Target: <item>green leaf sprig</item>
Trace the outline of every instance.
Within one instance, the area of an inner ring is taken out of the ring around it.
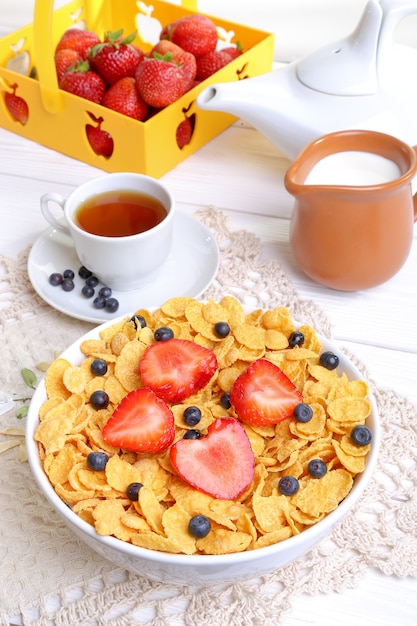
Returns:
[[[25,383],[29,388],[35,390],[37,383],[37,377],[33,371],[27,368],[22,368],[21,373],[22,378]],[[15,399],[16,402],[24,402],[23,406],[19,407],[16,412],[16,417],[19,419],[26,417],[29,407],[27,403],[31,400],[31,396]]]

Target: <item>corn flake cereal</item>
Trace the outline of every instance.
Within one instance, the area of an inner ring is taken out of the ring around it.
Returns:
[[[267,311],[258,309],[247,315],[238,299],[226,295],[219,303],[209,299],[205,304],[189,297],[170,298],[155,312],[140,309],[135,314],[144,318],[146,326],[135,324],[133,318],[126,318],[106,326],[97,338],[83,340],[80,347],[84,358],[80,363],[71,363],[63,358],[56,358],[45,374],[46,400],[39,410],[39,424],[35,434],[45,472],[60,498],[101,535],[109,535],[147,549],[184,554],[226,554],[265,547],[297,535],[335,509],[351,490],[356,475],[364,471],[370,445],[359,445],[349,436],[355,426],[364,425],[371,411],[367,383],[361,380],[348,380],[346,374],[320,366],[321,343],[313,328],[306,325],[297,328],[288,309],[280,307]],[[254,459],[254,472],[251,484],[234,500],[216,498],[193,487],[182,479],[171,464],[169,449],[155,454],[142,454],[113,447],[103,439],[102,430],[118,405],[129,392],[142,387],[139,365],[146,348],[155,342],[154,331],[162,326],[171,328],[175,337],[195,342],[213,351],[217,359],[218,368],[208,385],[182,402],[169,404],[174,417],[175,442],[194,429],[203,437],[216,420],[223,417],[238,419],[233,407],[224,402],[224,397],[251,362],[261,358],[269,360],[282,370],[302,394],[303,401],[311,407],[311,418],[303,422],[292,415],[275,424],[264,426],[243,424]],[[207,533],[198,537],[190,531],[190,520],[201,515],[208,521]],[[184,410],[190,406],[197,406],[202,414],[196,427],[184,421]],[[90,397],[95,391],[104,391],[108,398],[108,406],[98,409],[91,406]],[[320,479],[309,474],[309,462],[320,459],[327,468]],[[290,494],[280,491],[279,480],[288,476],[297,482],[297,490]],[[107,371],[101,376],[93,374],[91,364],[97,358],[107,363]],[[296,329],[304,335],[303,345],[290,348],[289,337]],[[94,453],[104,453],[105,465],[100,468],[92,467],[89,460]],[[214,328],[217,322],[226,322],[231,331],[220,338]]]

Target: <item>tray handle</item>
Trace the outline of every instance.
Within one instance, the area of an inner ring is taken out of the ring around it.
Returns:
[[[53,114],[62,110],[64,106],[64,95],[58,87],[58,83],[55,69],[54,58],[53,40],[52,36],[54,5],[54,0],[36,0],[34,8],[33,33],[34,41],[34,53],[36,61],[39,80],[40,91],[43,104],[46,111]],[[187,9],[197,11],[198,0],[181,0],[181,5]],[[95,0],[85,0],[85,8],[88,16],[88,5]]]

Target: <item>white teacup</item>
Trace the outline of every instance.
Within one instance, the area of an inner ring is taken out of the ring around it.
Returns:
[[[171,251],[175,202],[170,192],[161,182],[148,176],[134,173],[111,173],[92,180],[76,188],[67,199],[54,192],[43,194],[40,200],[42,213],[46,219],[54,228],[71,235],[80,263],[90,270],[106,285],[115,290],[124,291],[135,290],[152,281]],[[64,224],[51,212],[50,203],[56,203],[63,212],[65,219]],[[92,204],[111,200],[113,206],[101,206],[94,209]],[[103,227],[114,231],[96,233],[93,229]],[[128,215],[127,204],[137,204]],[[142,219],[145,212],[150,220],[145,224]],[[111,211],[116,211],[117,219],[111,218]],[[96,217],[89,215],[89,210],[97,212]],[[113,194],[120,194],[118,200],[112,199]],[[142,200],[146,206],[141,208],[138,203]],[[106,215],[110,221],[106,226]]]

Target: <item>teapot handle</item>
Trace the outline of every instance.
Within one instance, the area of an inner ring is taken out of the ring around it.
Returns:
[[[384,67],[384,63],[388,61],[388,57],[392,54],[392,50],[394,31],[401,20],[406,17],[417,13],[417,0],[380,0],[380,6],[382,10],[382,18],[379,35],[378,43],[377,62],[380,68]]]
[[[413,198],[414,212],[414,223],[417,223],[417,190],[414,194]],[[413,146],[413,148],[417,157],[417,146]]]

